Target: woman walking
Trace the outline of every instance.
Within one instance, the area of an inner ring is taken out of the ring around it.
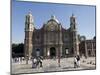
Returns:
[[[81,56],[77,55],[77,67],[80,67],[80,57]]]
[[[77,68],[77,57],[75,55],[74,60],[74,68]]]

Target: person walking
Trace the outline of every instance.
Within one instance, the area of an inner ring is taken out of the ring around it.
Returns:
[[[39,63],[40,61],[40,67],[43,67],[42,63],[43,61],[43,59],[40,55],[39,59],[40,57],[39,61],[40,59]]]
[[[80,67],[80,57],[81,56],[77,55],[77,67]]]
[[[37,62],[36,58],[32,57],[32,68],[36,68],[36,64]]]
[[[74,68],[77,68],[77,59],[75,55],[74,60]]]
[[[38,58],[37,56],[37,66],[39,67],[43,67],[42,63],[43,59],[40,55]]]

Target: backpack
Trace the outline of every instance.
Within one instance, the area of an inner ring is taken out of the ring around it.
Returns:
[[[80,59],[79,55],[77,58],[77,61],[81,60]]]

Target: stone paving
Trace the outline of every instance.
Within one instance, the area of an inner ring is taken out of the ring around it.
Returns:
[[[80,67],[78,68],[74,68],[74,62],[73,64],[74,58],[62,58],[60,62],[60,66],[61,65],[59,68],[58,63],[58,59],[53,60],[55,59],[47,59],[43,60],[43,67],[41,68],[42,67],[32,68],[32,63],[33,62],[29,61],[29,64],[25,64],[27,63],[24,61],[21,63],[12,63],[12,74],[28,73],[32,73],[43,72],[47,72],[62,71],[77,70],[91,69],[95,69],[96,67],[95,58],[93,57],[92,57],[85,59],[86,58],[81,58],[81,60]]]

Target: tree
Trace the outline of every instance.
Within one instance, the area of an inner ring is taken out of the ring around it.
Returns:
[[[12,57],[19,57],[24,56],[24,44],[22,43],[17,44],[13,43],[12,46]]]

